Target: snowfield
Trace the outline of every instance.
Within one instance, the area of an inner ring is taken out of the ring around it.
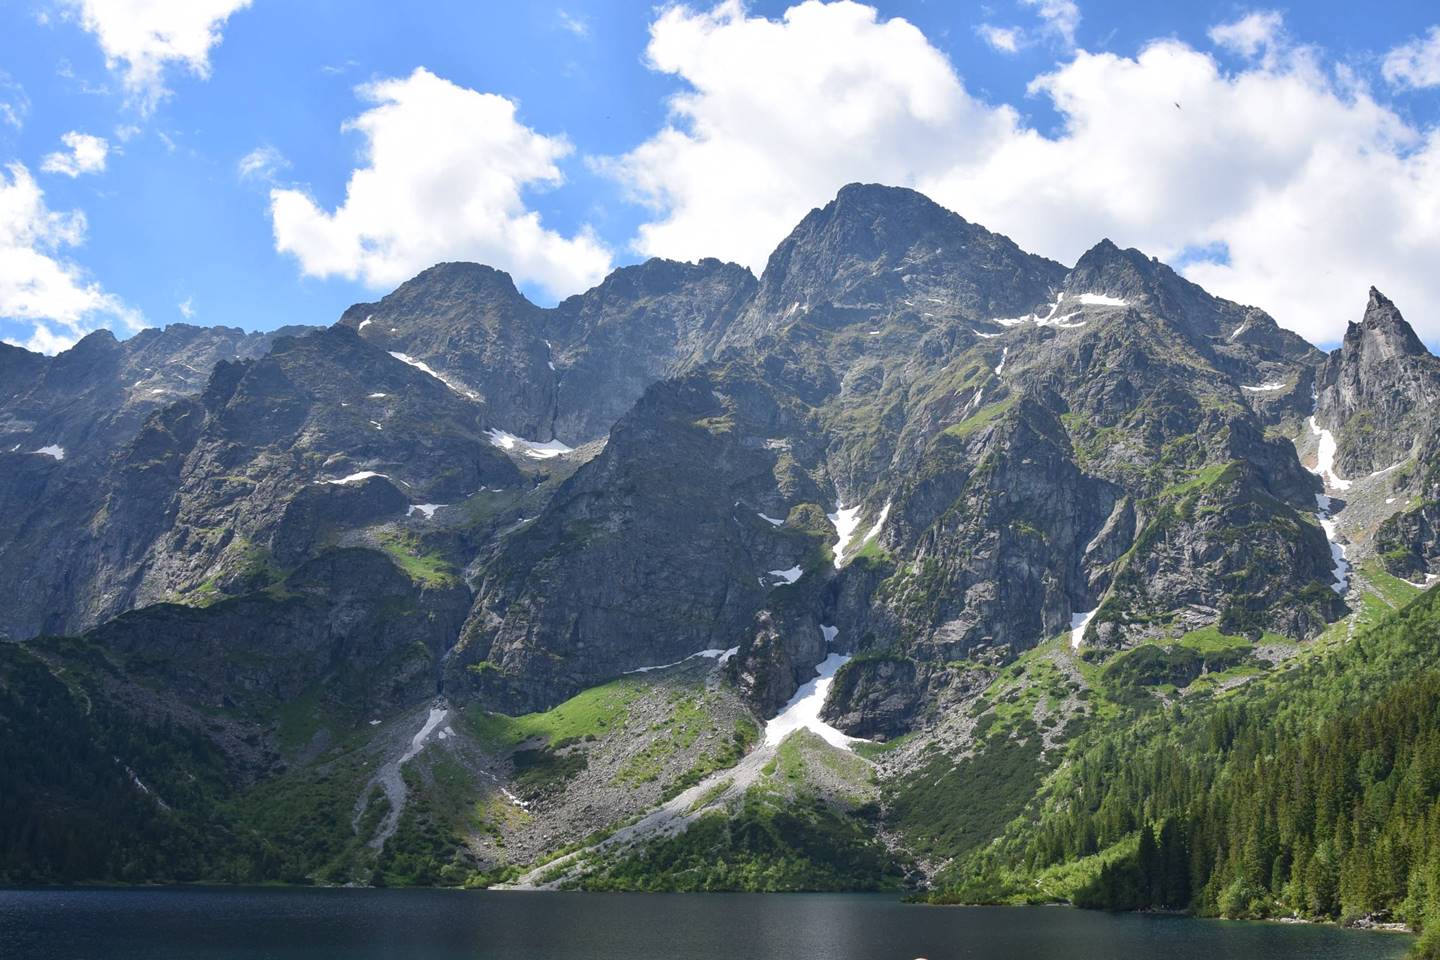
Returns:
[[[1082,645],[1085,632],[1089,624],[1098,611],[1099,607],[1087,612],[1078,612],[1072,615],[1070,644],[1072,650],[1079,650]]]
[[[811,730],[832,745],[848,751],[859,738],[853,738],[823,721],[820,715],[835,675],[841,667],[851,659],[848,655],[831,652],[816,667],[816,676],[801,686],[776,716],[765,725],[765,742],[767,746],[776,746],[790,734],[802,728]],[[838,633],[838,628],[831,626],[822,626],[821,630],[828,647]]]
[[[531,441],[502,430],[492,428],[486,431],[493,446],[509,451],[515,451],[534,459],[547,459],[571,453],[573,449],[557,439],[545,442]]]
[[[843,567],[845,548],[853,537],[860,522],[860,506],[845,508],[842,502],[837,501],[835,513],[826,516],[834,526],[837,534],[837,541],[833,548],[835,569]]]

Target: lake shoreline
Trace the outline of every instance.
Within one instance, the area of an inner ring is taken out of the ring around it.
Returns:
[[[368,891],[482,894],[541,894],[553,896],[631,896],[636,897],[713,896],[726,897],[749,896],[802,897],[840,896],[894,898],[896,903],[929,907],[996,910],[1007,909],[1062,909],[1091,914],[1117,916],[1167,917],[1185,920],[1272,924],[1415,937],[1419,934],[1405,925],[1380,922],[1347,925],[1332,921],[1291,917],[1241,918],[1199,915],[1187,911],[1169,910],[1110,911],[1079,907],[1072,903],[1059,901],[1018,904],[996,903],[937,903],[885,891],[867,890],[839,891],[654,890],[644,891],[594,891],[512,887],[416,886],[390,887],[349,884],[298,884],[294,883],[228,884],[175,882],[171,883],[92,883],[65,885],[0,886],[0,894],[33,892],[202,891],[220,892],[277,891]]]

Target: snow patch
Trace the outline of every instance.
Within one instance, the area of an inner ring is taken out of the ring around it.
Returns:
[[[648,666],[625,671],[625,675],[641,674],[670,668],[698,658],[714,659],[723,664],[738,652],[738,647],[726,650],[717,648],[702,650],[674,662],[658,665]]]
[[[1242,391],[1257,393],[1271,392],[1285,390],[1289,385],[1282,381],[1274,381],[1256,385],[1241,385]]]
[[[427,519],[432,519],[437,509],[448,505],[442,504],[428,504],[412,504],[407,511],[407,517],[419,512]]]
[[[1070,645],[1072,650],[1078,651],[1082,645],[1085,632],[1091,621],[1098,612],[1098,607],[1087,612],[1077,612],[1072,615]]]
[[[437,372],[424,362],[401,352],[390,351],[390,355],[396,359],[415,368],[439,381],[453,391],[473,400],[478,400],[479,396],[474,392],[464,388]]]
[[[1229,335],[1228,340],[1234,340],[1241,334],[1248,329],[1249,323],[1248,319],[1247,319]]]
[[[773,526],[778,527],[783,525],[784,521],[785,520],[773,518],[760,511],[757,516]]]
[[[1320,521],[1320,528],[1325,531],[1325,539],[1330,541],[1330,559],[1335,565],[1329,573],[1336,579],[1329,587],[1343,597],[1350,588],[1350,561],[1345,559],[1345,548],[1335,538],[1336,523],[1331,510],[1331,502],[1329,497],[1322,493],[1316,493],[1315,498],[1315,506],[1319,508],[1315,514],[1315,519]]]
[[[1319,438],[1316,467],[1311,471],[1322,477],[1328,485],[1338,490],[1347,490],[1351,485],[1351,481],[1342,479],[1334,471],[1334,461],[1336,450],[1336,442],[1333,435],[1328,429],[1320,428],[1313,414],[1307,422],[1312,433]]]
[[[804,571],[798,564],[788,569],[768,571],[768,574],[781,580],[786,585],[792,584],[798,580]]]
[[[986,333],[971,329],[973,334],[983,339],[994,339],[1003,335],[1000,333]]]
[[[997,377],[1001,376],[1008,356],[1008,346],[1002,349],[1002,354],[1000,360],[994,369],[994,373]]]
[[[765,741],[768,746],[776,746],[792,733],[803,728],[810,730],[832,745],[848,751],[859,738],[853,738],[823,721],[820,716],[835,674],[851,657],[831,651],[815,668],[816,676],[801,686],[775,717],[765,724]],[[838,633],[838,628],[831,626],[820,626],[827,649]]]
[[[373,322],[373,313],[360,323],[356,331],[362,331]]]
[[[876,521],[872,526],[864,535],[862,539],[862,544],[867,543],[873,540],[880,534],[887,519],[892,505],[892,501],[887,499]]]
[[[547,459],[571,453],[573,449],[557,439],[545,442],[531,441],[502,430],[492,428],[486,431],[492,445],[508,451],[513,450],[533,459]]]
[[[339,479],[334,479],[323,481],[328,484],[342,485],[365,480],[374,477],[379,477],[389,480],[389,476],[373,471],[363,471],[343,477]]]
[[[1408,457],[1389,466],[1368,475],[1373,478],[1382,476],[1398,469],[1410,461]]]
[[[860,507],[856,506],[848,508],[844,507],[842,502],[836,501],[836,513],[826,515],[836,530],[837,540],[833,548],[834,558],[834,566],[837,570],[843,566],[845,549],[854,535],[860,522]]]
[[[34,455],[41,455],[50,457],[58,461],[64,461],[66,454],[62,446],[51,444],[30,452]]]
[[[1082,304],[1096,306],[1105,306],[1120,307],[1129,306],[1129,300],[1096,293],[1082,293],[1076,297]]]
[[[376,392],[368,395],[368,399],[381,399],[385,398],[389,395],[384,392]]]

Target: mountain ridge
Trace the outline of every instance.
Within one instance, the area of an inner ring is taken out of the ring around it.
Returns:
[[[231,333],[166,332],[133,349],[100,336],[56,362],[0,351],[0,592],[14,686],[0,681],[0,720],[30,729],[38,702],[69,716],[88,696],[107,720],[85,722],[77,756],[120,756],[172,809],[124,814],[182,838],[195,878],[630,887],[660,856],[712,863],[747,838],[775,836],[787,854],[745,847],[747,863],[798,855],[790,842],[805,837],[815,876],[944,886],[1099,739],[1174,708],[1207,712],[1372,628],[1440,571],[1440,462],[1428,394],[1440,369],[1396,308],[1373,289],[1362,321],[1323,355],[1264,312],[1212,296],[1164,264],[1103,239],[1069,268],[1029,253],[910,190],[854,184],[806,215],[759,276],[718,259],[617,269],[596,287],[544,309],[528,301],[503,272],[474,264],[439,264],[327,328],[260,343]],[[63,403],[38,388],[48,368],[104,371]],[[35,797],[78,789],[52,772],[13,813],[50,838]],[[806,713],[816,734],[768,742],[763,726],[778,715]],[[214,358],[202,379],[163,368]],[[149,754],[115,731],[150,730]]]

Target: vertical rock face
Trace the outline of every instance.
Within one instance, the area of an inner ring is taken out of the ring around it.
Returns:
[[[786,481],[804,490],[806,479],[787,478],[791,451],[766,441],[799,432],[796,414],[764,384],[742,376],[725,377],[703,371],[656,385],[613,431],[604,451],[562,486],[540,515],[510,533],[479,581],[475,608],[450,665],[450,690],[470,690],[512,709],[552,705],[593,682],[635,669],[677,661],[703,650],[734,647],[768,593],[787,579],[769,571],[820,570],[822,534],[772,525],[758,514],[788,515],[778,488]]]
[[[558,374],[555,408],[555,434],[574,443],[604,436],[653,382],[681,373],[712,355],[737,314],[753,294],[757,281],[747,269],[709,258],[696,264],[654,259],[639,265],[618,269],[596,288],[563,301],[555,310],[546,313],[544,326]]]
[[[1341,348],[1330,355],[1317,379],[1316,422],[1334,432],[1337,439],[1336,465],[1342,476],[1365,474],[1388,467],[1417,451],[1417,441],[1432,435],[1440,421],[1433,404],[1440,399],[1440,361],[1430,355],[1393,303],[1372,286],[1362,322],[1349,324]]]

